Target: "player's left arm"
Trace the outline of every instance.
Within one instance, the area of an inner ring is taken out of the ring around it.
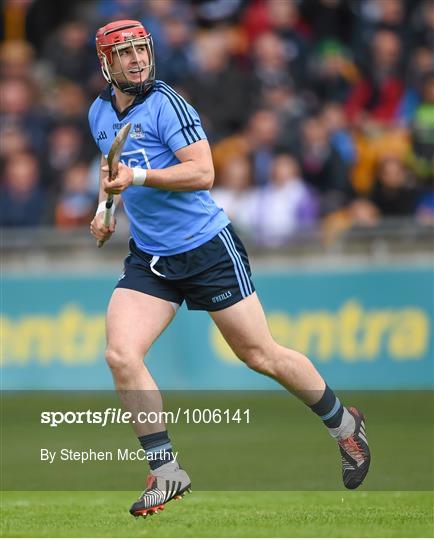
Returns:
[[[143,176],[147,175],[143,185],[150,187],[171,191],[186,191],[207,190],[212,187],[214,180],[214,170],[211,152],[208,141],[203,139],[177,150],[175,154],[180,163],[163,169],[143,169]],[[132,168],[120,163],[117,178],[109,183],[104,177],[105,184],[104,188],[107,193],[120,193],[132,185],[139,185],[137,179],[134,183],[134,172]]]

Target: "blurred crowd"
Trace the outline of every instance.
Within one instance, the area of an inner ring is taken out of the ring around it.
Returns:
[[[88,107],[105,86],[94,49],[95,29],[116,18],[138,18],[153,35],[156,50],[157,76],[176,88],[199,112],[213,150],[216,173],[213,195],[234,222],[260,246],[281,246],[304,231],[320,228],[328,239],[351,227],[373,227],[386,218],[404,217],[425,226],[434,226],[434,0],[88,0],[84,2],[63,2],[47,0],[4,0],[0,54],[1,180],[0,225],[8,227],[47,225],[68,228],[88,225],[96,209],[99,158],[87,124]]]

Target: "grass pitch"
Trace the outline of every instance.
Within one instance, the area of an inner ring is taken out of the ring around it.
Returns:
[[[180,501],[170,501],[164,511],[155,516],[135,519],[128,514],[129,505],[138,493],[122,492],[7,492],[2,493],[2,536],[17,537],[259,537],[427,537],[433,536],[433,492],[368,492],[194,492]]]

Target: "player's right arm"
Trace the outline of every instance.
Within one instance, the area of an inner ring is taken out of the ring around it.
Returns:
[[[109,227],[105,226],[104,223],[105,202],[107,198],[107,195],[103,187],[103,175],[107,173],[102,172],[102,167],[107,165],[107,161],[104,155],[101,155],[99,182],[99,203],[98,208],[90,226],[91,234],[98,240],[107,241],[115,231],[116,221],[112,215]]]

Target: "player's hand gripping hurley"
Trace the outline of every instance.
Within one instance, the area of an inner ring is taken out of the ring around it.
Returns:
[[[111,147],[107,159],[109,170],[109,182],[115,179],[117,175],[119,162],[121,154],[131,128],[131,123],[128,123],[119,130]],[[107,198],[106,203],[103,222],[106,227],[110,225],[114,195],[110,193]],[[103,240],[97,240],[97,247],[102,247],[105,241]]]

